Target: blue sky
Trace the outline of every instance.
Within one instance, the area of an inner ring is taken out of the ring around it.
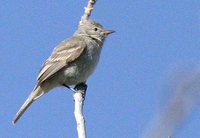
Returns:
[[[91,18],[101,22],[105,28],[116,30],[116,34],[113,34],[106,40],[98,67],[94,74],[89,78],[87,95],[84,108],[84,113],[86,118],[87,132],[89,138],[133,138],[142,137],[149,124],[159,110],[162,109],[162,103],[168,100],[167,91],[164,90],[169,78],[169,72],[173,72],[175,66],[191,64],[195,66],[199,66],[200,52],[200,1],[196,0],[170,0],[166,1],[160,0],[129,0],[118,2],[115,0],[99,0],[96,4],[93,12]],[[31,106],[15,126],[11,124],[12,119],[19,108],[31,91],[35,84],[37,75],[42,63],[47,59],[52,50],[59,42],[73,34],[76,29],[83,12],[83,8],[86,4],[88,0],[77,0],[37,1],[13,0],[11,1],[0,1],[0,56],[1,66],[0,73],[1,77],[0,96],[0,136],[10,138],[18,137],[23,138],[27,137],[32,138],[76,137],[76,126],[73,114],[73,97],[71,92],[64,88],[57,88],[51,91],[34,103]],[[200,108],[197,106],[193,112],[182,122],[175,134],[175,138],[193,138],[200,137]]]

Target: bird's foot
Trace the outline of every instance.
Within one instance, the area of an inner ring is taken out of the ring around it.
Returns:
[[[81,84],[77,84],[74,88],[72,88],[69,86],[65,84],[62,85],[64,86],[70,90],[75,93],[77,92],[81,92],[82,95],[85,95],[87,88],[87,84],[83,83],[79,83]]]
[[[85,83],[79,83],[81,84],[77,84],[74,88],[75,92],[80,92],[82,95],[84,99],[85,97],[87,88],[87,84]]]
[[[69,86],[65,84],[62,85],[64,86],[70,90],[75,93],[77,91],[73,88],[72,88]]]

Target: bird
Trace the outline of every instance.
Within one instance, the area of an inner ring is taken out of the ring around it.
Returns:
[[[106,29],[99,23],[93,20],[87,20],[80,24],[74,34],[70,37],[64,40],[57,46],[53,50],[50,56],[43,64],[40,70],[37,78],[37,82],[34,88],[30,94],[13,119],[13,124],[15,124],[22,115],[31,104],[36,100],[55,87],[64,86],[74,91],[76,91],[69,86],[85,83],[89,77],[94,71],[99,61],[100,56],[105,39],[109,35],[116,31]]]

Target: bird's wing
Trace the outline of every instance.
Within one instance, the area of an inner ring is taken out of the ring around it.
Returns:
[[[84,50],[86,46],[86,45],[82,39],[73,37],[71,39],[65,40],[58,45],[53,51],[51,55],[42,66],[41,70],[40,71],[37,79],[39,84],[40,83],[41,83],[53,75],[58,71],[71,62],[72,62],[80,56]]]

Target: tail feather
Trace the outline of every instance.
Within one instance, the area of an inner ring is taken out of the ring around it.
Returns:
[[[37,97],[38,99],[38,95],[41,96],[42,94],[42,90],[40,86],[36,86],[33,91],[29,96],[27,99],[16,114],[12,122],[13,122],[14,125],[23,114],[26,110],[33,102]]]

